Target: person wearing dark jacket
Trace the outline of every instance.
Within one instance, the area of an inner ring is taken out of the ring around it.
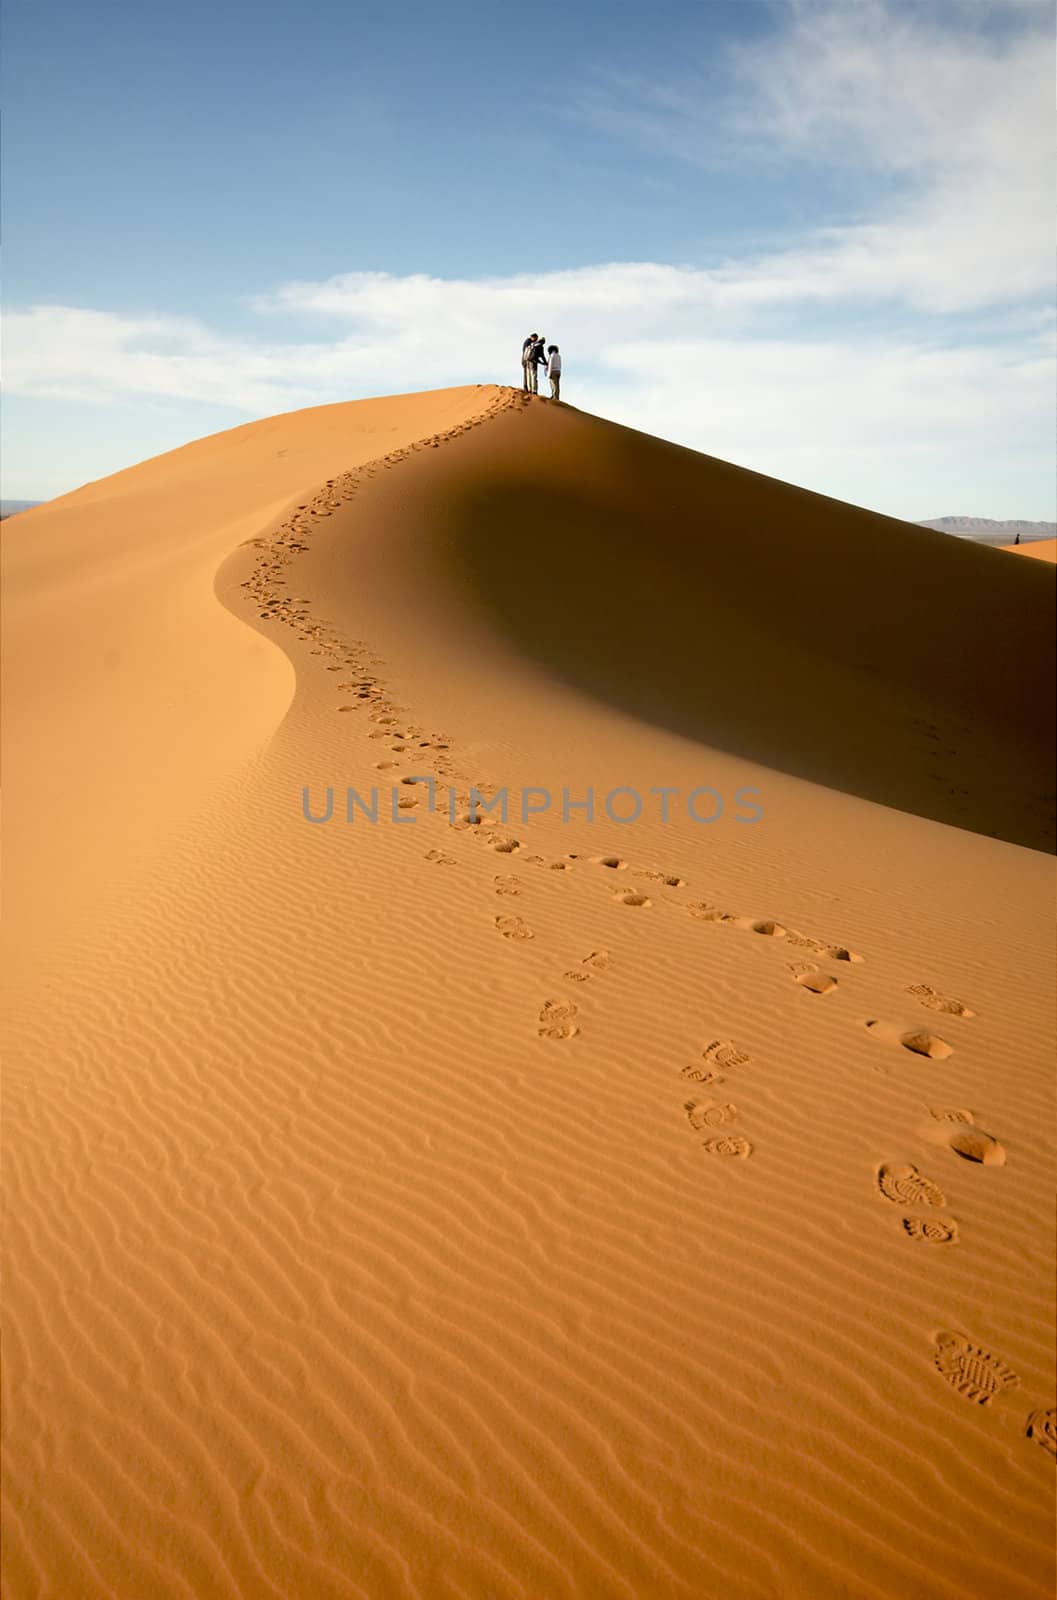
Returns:
[[[546,361],[545,344],[544,335],[533,335],[530,343],[526,342],[523,358],[525,375],[525,388],[527,392],[534,394],[538,393],[538,366]]]
[[[532,375],[530,379],[530,369],[531,353],[538,339],[538,334],[532,333],[523,341],[522,354],[523,384],[523,392],[535,392],[536,387],[535,378],[535,366],[532,367]]]

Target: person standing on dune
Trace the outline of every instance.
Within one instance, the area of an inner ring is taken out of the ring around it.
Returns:
[[[547,347],[547,366],[546,370],[551,386],[551,398],[557,402],[560,398],[560,382],[562,366],[560,351],[556,344],[552,344]]]
[[[535,392],[535,366],[532,360],[532,353],[538,338],[538,334],[532,333],[523,341],[522,354],[523,384],[523,392]]]
[[[546,361],[544,335],[532,335],[532,342],[525,355],[525,386],[528,393],[538,394],[538,366]]]

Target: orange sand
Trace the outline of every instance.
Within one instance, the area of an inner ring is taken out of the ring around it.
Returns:
[[[1051,563],[1057,562],[1057,538],[1048,540],[1039,540],[1019,545],[1006,545],[999,548],[1023,555],[1029,556],[1035,559]]]
[[[834,502],[514,391],[479,387],[309,409],[202,440],[4,523],[7,812],[5,1171],[7,1190],[5,1596],[494,1600],[1049,1596],[1053,1569],[1053,825],[1053,571]],[[510,790],[510,815],[463,821],[472,784]],[[381,789],[379,823],[343,820],[348,786]],[[602,799],[620,785],[646,797],[639,821],[608,820]],[[715,824],[691,821],[684,796],[707,785],[727,798]],[[431,776],[461,797],[451,823],[412,776]],[[528,788],[550,788],[557,808],[521,820]],[[754,788],[762,821],[735,822],[737,789]],[[303,786],[318,814],[334,789],[334,819],[314,826],[301,817]],[[598,809],[560,817],[562,786]]]

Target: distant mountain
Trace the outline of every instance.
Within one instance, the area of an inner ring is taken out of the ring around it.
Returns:
[[[2,499],[0,503],[0,520],[22,511],[28,510],[41,503],[21,500],[14,500]]]
[[[988,545],[1013,544],[1019,534],[1021,544],[1057,538],[1057,523],[1019,519],[997,520],[965,516],[948,516],[935,519],[920,521],[919,525]]]

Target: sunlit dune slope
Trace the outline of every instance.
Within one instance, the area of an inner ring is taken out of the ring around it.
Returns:
[[[48,936],[57,913],[65,919],[103,890],[123,864],[149,861],[165,844],[171,827],[264,744],[292,699],[295,678],[287,660],[213,600],[215,570],[228,553],[325,478],[481,409],[484,390],[475,387],[311,408],[232,428],[117,473],[3,523],[5,755],[9,770],[24,775],[7,796],[5,900],[20,929],[17,956]]]
[[[1038,540],[1018,545],[1005,545],[1000,548],[1014,553],[1031,557],[1037,560],[1049,563],[1057,563],[1057,540]]]

